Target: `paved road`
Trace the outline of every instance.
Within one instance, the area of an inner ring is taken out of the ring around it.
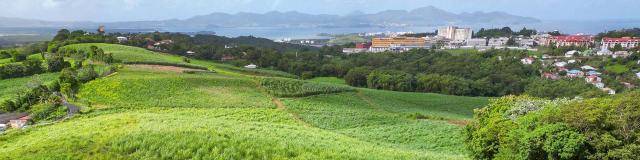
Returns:
[[[64,96],[59,92],[55,92],[54,94],[60,97],[61,97],[62,104],[66,107],[67,107],[68,111],[67,112],[67,116],[70,117],[79,112],[80,108],[74,104],[68,103]]]

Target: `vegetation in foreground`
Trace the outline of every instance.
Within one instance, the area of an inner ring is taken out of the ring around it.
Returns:
[[[467,139],[466,145],[475,159],[637,159],[640,155],[640,109],[640,92],[636,91],[612,97],[581,100],[579,99],[573,100],[562,99],[553,101],[523,96],[509,96],[492,101],[487,107],[476,111],[474,118],[474,122],[468,125],[466,135]]]

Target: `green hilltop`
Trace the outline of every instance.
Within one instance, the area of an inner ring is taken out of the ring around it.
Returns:
[[[26,129],[8,131],[0,136],[0,159],[470,159],[469,154],[464,148],[464,125],[472,119],[473,110],[488,104],[488,98],[451,96],[437,94],[394,92],[350,87],[333,78],[316,79],[307,81],[292,79],[297,76],[273,70],[247,69],[206,61],[196,60],[185,62],[182,57],[150,51],[140,48],[119,45],[94,43],[70,45],[63,48],[86,49],[94,45],[111,54],[119,64],[118,72],[83,84],[74,103],[81,106],[81,114],[61,121],[33,125]],[[27,84],[30,78],[0,80],[2,97]],[[214,72],[193,72],[188,68],[203,68]],[[58,74],[53,73],[40,76],[47,81]],[[5,86],[18,88],[4,90]]]

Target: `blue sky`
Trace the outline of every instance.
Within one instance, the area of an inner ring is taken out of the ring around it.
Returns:
[[[49,20],[82,21],[80,20],[105,21],[156,20],[177,18],[182,19],[198,15],[208,14],[214,12],[236,13],[241,12],[253,12],[262,13],[270,11],[297,11],[305,13],[322,14],[347,14],[357,10],[370,13],[391,9],[402,9],[407,10],[430,5],[455,13],[481,11],[501,11],[518,15],[550,20],[565,20],[569,19],[584,20],[623,19],[640,19],[640,0],[0,0],[1,7],[0,16]]]

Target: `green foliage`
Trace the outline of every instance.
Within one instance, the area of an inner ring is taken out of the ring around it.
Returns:
[[[367,79],[369,74],[371,73],[371,69],[369,68],[361,67],[357,67],[350,70],[349,71],[344,77],[346,83],[352,86],[361,87],[366,87],[367,85]]]
[[[477,89],[475,87],[477,86],[474,81],[469,80],[462,78],[448,75],[431,74],[427,75],[418,75],[416,78],[417,91],[424,92],[439,93],[443,94],[456,95],[475,95]]]
[[[57,72],[61,71],[65,68],[70,66],[70,64],[64,61],[64,57],[60,55],[54,54],[53,54],[46,58],[47,64],[47,70],[50,72]]]
[[[367,76],[367,85],[369,88],[378,89],[390,90],[397,91],[413,91],[415,84],[413,75],[403,72],[399,71],[387,70],[376,70],[372,72]]]
[[[525,94],[537,97],[548,98],[554,99],[557,98],[573,98],[577,96],[588,98],[600,97],[606,94],[594,86],[590,84],[586,83],[582,79],[560,80],[556,80],[536,79],[525,88]]]
[[[321,94],[327,94],[343,92],[355,91],[353,88],[345,86],[340,86],[331,84],[310,82],[298,80],[282,78],[260,78],[260,85],[265,88],[270,94],[281,97],[300,97],[316,95]]]
[[[638,155],[637,145],[640,131],[637,126],[639,122],[640,101],[637,97],[640,92],[631,92],[626,94],[613,97],[598,98],[585,100],[557,100],[553,101],[543,100],[527,97],[505,97],[493,102],[485,108],[476,111],[474,122],[467,126],[467,136],[466,145],[476,159],[606,159],[624,159]]]

